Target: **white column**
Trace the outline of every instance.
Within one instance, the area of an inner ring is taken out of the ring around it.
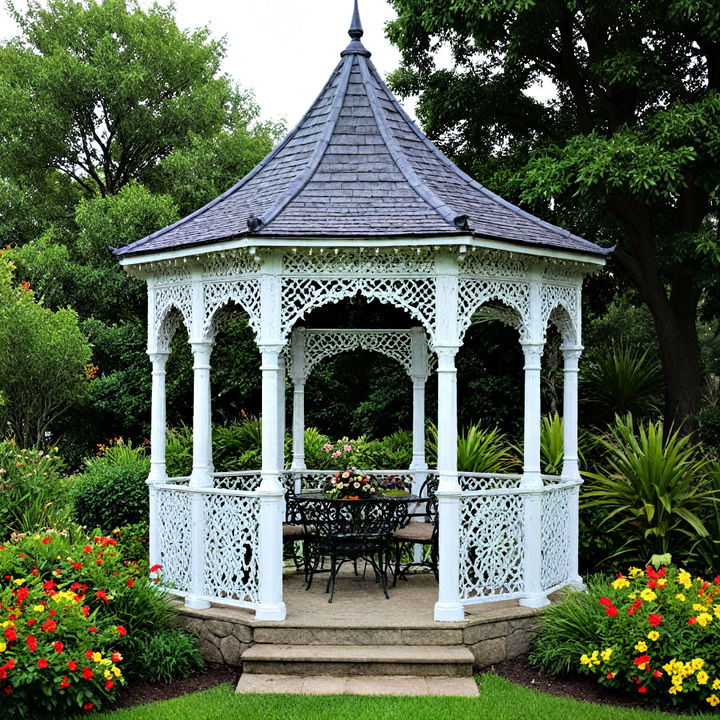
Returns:
[[[293,470],[302,470],[306,469],[304,442],[305,424],[305,378],[293,378],[293,422],[292,426],[293,434],[293,453],[291,468]]]
[[[562,475],[564,479],[580,479],[578,455],[578,381],[579,361],[582,351],[582,346],[564,344],[561,348],[564,360],[563,408],[564,452]],[[570,508],[570,530],[568,554],[568,576],[569,582],[578,587],[585,587],[579,572],[578,564],[579,548],[579,486],[573,490]]]
[[[166,434],[166,364],[169,353],[165,352],[148,353],[152,363],[151,427],[150,452],[151,452],[150,471],[148,479],[149,491],[149,558],[151,567],[160,564],[158,528],[157,521],[157,492],[156,485],[166,483],[167,477],[165,456]]]
[[[283,599],[283,578],[282,525],[284,514],[284,489],[280,480],[279,423],[279,407],[280,387],[284,385],[284,372],[281,366],[280,354],[284,346],[281,327],[282,297],[281,277],[282,271],[282,257],[276,254],[267,254],[262,258],[261,279],[261,322],[259,346],[262,356],[261,368],[262,380],[262,478],[258,493],[260,497],[259,536],[259,604],[256,610],[256,620],[283,621],[286,616],[286,609]]]
[[[277,466],[279,471],[283,472],[285,464],[285,440],[286,418],[286,385],[285,381],[286,375],[286,366],[284,358],[281,354],[279,357],[279,374],[277,391],[278,395],[277,427],[278,431],[278,461]]]
[[[413,418],[412,427],[413,437],[412,460],[409,470],[424,471],[428,468],[425,456],[425,393],[427,376],[412,376],[413,398]]]
[[[192,342],[194,383],[193,404],[193,460],[190,487],[199,489],[211,487],[213,483],[211,403],[210,368],[211,341]],[[192,493],[191,506],[191,576],[190,591],[185,600],[186,606],[196,609],[208,608],[211,604],[204,599],[205,549],[205,532],[204,493]]]
[[[438,357],[438,454],[437,465],[439,484],[437,492],[438,504],[438,561],[439,581],[438,598],[434,611],[434,620],[439,621],[458,621],[464,619],[464,608],[460,600],[460,568],[459,564],[460,524],[460,487],[457,472],[457,380],[455,364],[455,357],[460,345],[458,329],[458,265],[456,257],[443,253],[436,258],[435,336],[434,347]]]

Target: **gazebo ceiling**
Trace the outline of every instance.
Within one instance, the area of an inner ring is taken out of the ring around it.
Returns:
[[[466,175],[436,148],[406,114],[378,74],[361,39],[363,33],[356,5],[350,33],[351,40],[323,91],[297,126],[262,162],[233,187],[197,212],[143,239],[115,251],[118,257],[181,249],[235,239],[288,238],[331,238],[340,246],[360,238],[384,240],[413,237],[458,238],[477,237],[592,255],[607,255],[605,249],[535,217],[495,195]]]

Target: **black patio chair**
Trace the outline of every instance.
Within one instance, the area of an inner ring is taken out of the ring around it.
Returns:
[[[306,570],[307,584],[306,590],[310,590],[315,574],[329,572],[326,591],[330,596],[328,602],[333,601],[336,578],[342,566],[349,561],[356,567],[357,560],[366,560],[374,570],[376,580],[381,582],[385,597],[389,599],[387,573],[390,538],[395,530],[406,523],[408,509],[406,503],[397,502],[394,498],[381,496],[376,498],[353,500],[338,500],[323,498],[310,498],[296,497],[297,506],[308,538],[305,543],[308,549]],[[329,568],[324,567],[324,559],[329,559]]]

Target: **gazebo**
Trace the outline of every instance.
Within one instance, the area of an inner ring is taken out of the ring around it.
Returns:
[[[200,210],[145,238],[114,251],[124,269],[148,282],[148,351],[152,364],[152,411],[150,493],[151,563],[162,565],[162,585],[197,610],[216,602],[255,609],[256,619],[284,621],[282,524],[286,488],[293,483],[301,490],[328,475],[305,466],[303,447],[304,384],[312,365],[338,351],[354,348],[384,352],[404,364],[413,381],[414,421],[413,465],[404,471],[417,482],[431,474],[438,478],[439,534],[439,579],[435,621],[462,620],[466,604],[514,598],[531,608],[546,605],[549,592],[577,582],[579,474],[577,452],[578,361],[581,353],[581,291],[584,277],[604,265],[607,250],[533,216],[498,197],[464,174],[423,135],[386,87],[361,40],[363,34],[356,3],[348,45],[325,87],[295,129],[245,178]],[[524,455],[521,475],[489,475],[457,471],[456,355],[470,324],[491,317],[516,329],[524,356]],[[212,462],[210,372],[214,338],[230,304],[245,313],[262,356],[262,468],[260,472],[215,473]],[[173,335],[184,324],[194,356],[193,463],[190,477],[168,477],[165,462],[165,367]],[[564,362],[564,462],[561,476],[543,475],[540,461],[541,363],[547,328],[552,322],[561,333]],[[396,330],[303,330],[303,319],[315,308],[357,296],[399,307],[411,319],[407,328]],[[428,469],[423,452],[424,392],[433,359],[438,387],[438,467]],[[288,370],[293,384],[293,463],[284,469],[285,380]]]

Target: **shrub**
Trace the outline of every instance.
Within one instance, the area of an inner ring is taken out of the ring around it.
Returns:
[[[7,536],[13,531],[17,532],[55,525],[67,517],[68,480],[62,475],[63,463],[57,452],[57,447],[52,447],[45,451],[37,449],[19,449],[13,440],[0,441],[0,539]]]
[[[550,671],[577,669],[596,678],[601,684],[620,689],[634,691],[650,701],[664,700],[706,708],[720,704],[720,605],[716,604],[720,590],[720,575],[712,583],[693,577],[685,570],[663,567],[656,571],[649,565],[646,570],[631,568],[627,576],[619,574],[613,582],[593,583],[587,594],[575,593],[542,617],[540,632],[530,660]],[[569,657],[569,661],[560,660],[562,652]]]
[[[720,450],[720,406],[708,406],[701,409],[696,417],[698,426],[698,435],[701,441],[707,445],[717,450]]]
[[[564,455],[564,439],[563,420],[556,412],[550,415],[543,416],[541,423],[541,461],[544,473],[552,475],[560,475],[562,471]]]
[[[328,459],[328,453],[323,448],[331,443],[328,436],[321,433],[315,427],[309,427],[305,429],[304,438],[305,456],[306,466],[311,469],[325,469]]]
[[[180,628],[163,629],[151,635],[143,637],[132,644],[132,651],[128,653],[128,657],[132,657],[132,662],[128,664],[128,673],[147,682],[156,682],[169,683],[175,680],[185,678],[204,668],[204,661],[200,653],[196,639]]]
[[[166,436],[166,470],[169,477],[185,477],[190,475],[192,470],[192,428],[184,425],[177,428],[168,428]]]
[[[505,434],[497,428],[485,429],[479,423],[462,430],[458,436],[457,462],[459,471],[482,473],[508,473],[517,468],[518,462],[512,453],[512,448]],[[434,424],[430,423],[428,427],[428,436],[426,445],[428,460],[433,465],[437,462],[437,445],[438,441],[437,428]]]
[[[108,532],[121,526],[140,522],[147,519],[149,510],[149,494],[146,482],[148,473],[146,465],[129,466],[123,465],[95,464],[90,471],[76,479],[71,491],[72,513],[76,522],[88,528],[101,528]]]
[[[674,553],[678,555],[700,537],[707,536],[707,531],[699,514],[709,501],[718,495],[708,484],[708,460],[700,455],[698,446],[692,445],[689,437],[673,432],[666,433],[661,423],[648,423],[635,430],[632,417],[629,413],[624,419],[618,417],[607,438],[601,441],[606,451],[604,468],[584,474],[593,482],[585,493],[588,507],[599,507],[608,511],[605,522],[626,535],[628,541],[616,554],[631,554],[633,560],[647,561],[653,554]]]

